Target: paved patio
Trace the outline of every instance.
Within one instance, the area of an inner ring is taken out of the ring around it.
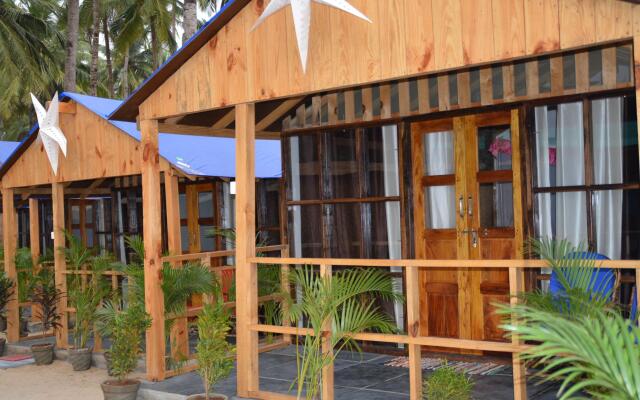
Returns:
[[[349,400],[402,400],[409,399],[409,380],[407,368],[386,366],[385,363],[396,357],[370,353],[361,354],[346,352],[341,352],[335,365],[335,398]],[[260,355],[260,389],[281,393],[288,393],[296,372],[295,346],[272,351]],[[499,374],[487,376],[472,376],[476,383],[474,393],[474,399],[509,400],[513,399],[511,368],[507,368]],[[202,393],[202,383],[197,373],[189,373],[157,383],[144,382],[143,387],[157,391],[185,395]],[[556,399],[554,386],[549,384],[536,384],[530,379],[528,390],[528,399],[547,400]],[[234,369],[231,376],[216,386],[215,391],[231,397],[236,394],[236,377]],[[430,373],[425,371],[424,377]]]

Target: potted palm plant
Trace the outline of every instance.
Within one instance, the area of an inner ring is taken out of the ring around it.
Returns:
[[[386,273],[372,269],[348,269],[339,271],[332,276],[320,276],[311,266],[294,270],[290,278],[299,290],[300,301],[283,292],[283,297],[287,303],[287,317],[294,323],[303,322],[313,333],[303,336],[303,346],[297,345],[297,376],[292,386],[297,386],[297,398],[304,397],[308,400],[315,400],[319,398],[322,381],[322,371],[325,366],[332,364],[343,349],[362,350],[352,336],[370,330],[382,333],[392,333],[396,331],[393,321],[375,305],[378,298],[389,300],[402,300],[401,296],[394,292],[391,278]],[[330,321],[330,344],[334,352],[323,352],[322,346],[326,336],[322,333],[327,329],[327,322]]]
[[[0,331],[5,331],[7,328],[7,321],[5,313],[6,308],[7,304],[13,295],[14,293],[14,282],[9,278],[5,275],[4,271],[0,271]],[[6,341],[4,338],[0,338],[0,356],[4,355],[3,354]]]
[[[105,400],[136,400],[140,381],[127,378],[136,367],[141,346],[143,333],[151,326],[151,319],[144,309],[144,305],[137,302],[131,303],[126,309],[122,309],[113,302],[108,302],[98,310],[98,319],[100,331],[111,338],[110,356],[111,360],[111,372],[117,379],[104,381],[101,385]]]
[[[32,293],[34,285],[36,284],[37,278],[33,263],[31,252],[29,248],[24,247],[17,249],[15,257],[15,263],[17,274],[18,299],[19,303],[26,303],[30,301],[30,293]],[[20,308],[20,336],[27,336],[29,332],[29,322],[28,315],[25,315],[26,308]]]
[[[202,379],[205,393],[191,396],[186,400],[228,400],[227,396],[220,394],[211,393],[214,385],[221,380],[228,377],[233,367],[233,353],[235,350],[233,346],[227,342],[227,336],[230,329],[230,317],[222,301],[218,301],[214,304],[206,304],[198,318],[197,324],[199,341],[196,347],[196,358],[198,362],[198,372]]]
[[[92,348],[87,346],[88,341],[93,333],[93,328],[96,321],[98,308],[109,292],[109,287],[102,278],[102,274],[113,264],[113,258],[109,255],[102,255],[91,258],[91,281],[84,285],[78,284],[71,288],[68,296],[70,303],[76,310],[75,330],[73,335],[74,347],[69,349],[69,360],[74,370],[79,371],[87,370],[91,367],[92,355]]]
[[[47,269],[43,269],[36,275],[35,282],[29,295],[30,301],[38,306],[35,316],[40,323],[43,334],[52,329],[55,331],[61,327],[60,322],[60,316],[57,309],[59,300],[63,294],[60,290],[56,288],[52,272]],[[36,344],[31,346],[31,351],[37,365],[47,365],[53,363],[54,353],[54,344],[48,343]]]

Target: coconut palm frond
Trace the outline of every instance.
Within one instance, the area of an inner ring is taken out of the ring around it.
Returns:
[[[565,317],[556,313],[544,311],[525,305],[514,306],[500,305],[498,312],[504,315],[511,315],[515,318],[504,325],[504,329],[524,340],[539,342],[537,346],[533,346],[522,356],[527,360],[533,361],[541,370],[541,376],[547,380],[560,380],[562,383],[559,394],[561,400],[582,398],[582,392],[586,392],[594,399],[620,400],[640,398],[640,347],[637,342],[640,337],[640,329],[628,319],[624,319],[616,312],[603,310],[579,319]]]

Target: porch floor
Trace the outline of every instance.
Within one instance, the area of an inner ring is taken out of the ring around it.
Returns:
[[[360,354],[347,352],[341,352],[335,364],[335,399],[340,400],[402,400],[409,399],[409,370],[406,368],[384,365],[396,357],[392,356],[369,353]],[[260,354],[260,389],[284,394],[288,393],[296,372],[295,346]],[[513,390],[511,368],[507,367],[493,375],[471,375],[475,382],[474,399],[509,400],[513,399]],[[190,395],[202,392],[202,384],[198,375],[193,372],[155,383],[149,382],[143,383],[143,387],[156,391],[184,395]],[[556,399],[557,386],[546,383],[542,384],[529,377],[528,388],[528,399],[547,400]],[[236,373],[235,368],[230,377],[216,385],[215,392],[224,394],[231,397],[236,395]],[[473,356],[474,361],[483,362],[483,358]],[[426,377],[430,372],[425,370],[422,377]]]

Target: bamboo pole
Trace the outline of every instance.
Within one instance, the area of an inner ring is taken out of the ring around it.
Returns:
[[[161,258],[162,250],[160,173],[158,143],[158,123],[154,120],[142,120],[140,124],[141,136],[141,157],[143,216],[143,231],[145,256],[144,265],[145,309],[152,319],[152,324],[146,333],[146,356],[147,378],[154,381],[164,379],[165,367],[164,301],[161,283],[162,263]]]

